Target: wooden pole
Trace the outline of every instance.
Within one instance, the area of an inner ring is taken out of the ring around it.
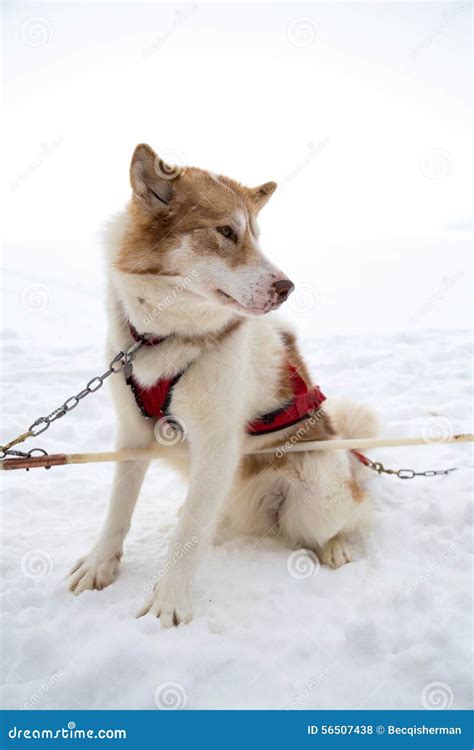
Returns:
[[[291,439],[284,445],[250,451],[247,453],[271,453],[279,457],[290,452],[322,451],[327,450],[356,450],[360,451],[378,448],[409,446],[428,446],[474,442],[474,434],[460,434],[445,437],[439,440],[434,439],[430,440],[420,437],[348,439],[340,439],[324,441],[312,441],[292,443]],[[164,458],[167,448],[164,444],[158,448],[151,446],[146,449],[130,449],[106,452],[62,454],[56,454],[27,458],[6,458],[0,462],[0,470],[6,471],[15,469],[48,468],[60,465],[149,460]]]

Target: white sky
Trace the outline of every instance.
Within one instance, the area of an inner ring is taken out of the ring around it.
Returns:
[[[129,195],[128,164],[135,143],[147,141],[168,160],[206,167],[252,184],[274,179],[281,185],[262,215],[262,246],[295,281],[314,284],[320,298],[318,325],[340,331],[405,328],[406,322],[392,313],[374,314],[374,307],[393,295],[410,306],[411,316],[436,294],[444,279],[461,273],[454,294],[425,318],[424,325],[468,327],[470,307],[470,220],[469,185],[471,117],[471,21],[468,3],[288,3],[274,4],[13,3],[4,7],[4,34],[6,203],[5,237],[10,248],[41,247],[35,273],[61,262],[72,247],[67,263],[101,273],[97,234],[109,214],[121,207]],[[360,317],[340,313],[344,300],[360,305]],[[302,46],[295,43],[307,29],[312,41]],[[304,325],[313,325],[312,311]]]

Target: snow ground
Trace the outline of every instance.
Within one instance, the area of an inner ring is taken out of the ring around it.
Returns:
[[[271,539],[235,538],[211,550],[199,574],[194,620],[190,625],[165,632],[152,618],[135,619],[147,581],[165,560],[166,547],[185,489],[167,469],[156,462],[147,477],[125,548],[122,570],[116,583],[102,592],[87,592],[76,599],[66,591],[64,578],[71,564],[92,545],[106,508],[112,465],[74,467],[3,475],[1,576],[3,581],[2,658],[3,671],[2,706],[8,708],[150,709],[168,704],[193,709],[230,708],[416,708],[437,703],[459,709],[470,706],[470,629],[472,621],[471,579],[470,448],[440,446],[378,450],[375,455],[390,466],[422,469],[457,466],[466,468],[450,476],[409,481],[375,477],[371,484],[376,506],[376,529],[353,563],[335,571],[322,568],[307,578],[295,578],[287,571],[290,551]],[[470,430],[470,345],[468,333],[430,330],[407,334],[324,338],[307,335],[302,344],[316,380],[327,393],[349,395],[378,409],[391,435]],[[15,435],[79,388],[102,367],[103,317],[99,282],[68,281],[45,289],[28,287],[28,274],[18,271],[5,278],[11,294],[22,301],[11,327],[4,329],[4,395],[1,439]],[[113,439],[113,412],[105,388],[34,442],[50,452],[109,449]]]

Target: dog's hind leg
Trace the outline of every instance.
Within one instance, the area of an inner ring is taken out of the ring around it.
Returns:
[[[358,535],[370,522],[370,504],[368,495],[354,477],[353,470],[357,469],[356,460],[346,451],[328,451],[319,455],[309,454],[294,457],[292,462],[293,474],[288,471],[291,467],[287,467],[290,487],[286,501],[279,514],[279,529],[282,537],[292,548],[303,547],[316,552],[322,564],[336,569],[352,560],[352,553],[349,539]]]
[[[132,516],[149,461],[140,460],[129,462],[120,462],[116,464],[109,507],[105,521],[97,542],[88,554],[78,560],[68,576],[68,587],[75,595],[89,589],[103,589],[114,581],[117,575],[123,548],[123,543],[130,526]],[[143,419],[136,408],[135,404],[125,400],[119,413],[119,430],[116,449],[127,448],[144,448],[149,446],[152,441],[153,433],[151,425]]]
[[[332,568],[337,568],[352,561],[352,553],[350,544],[343,533],[338,533],[327,542],[319,552],[320,560],[322,564]]]

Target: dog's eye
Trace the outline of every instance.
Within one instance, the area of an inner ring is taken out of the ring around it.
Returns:
[[[224,226],[220,226],[216,227],[216,230],[223,236],[228,239],[230,239],[235,242],[237,241],[237,235],[234,231],[231,226],[227,225],[222,225]]]

